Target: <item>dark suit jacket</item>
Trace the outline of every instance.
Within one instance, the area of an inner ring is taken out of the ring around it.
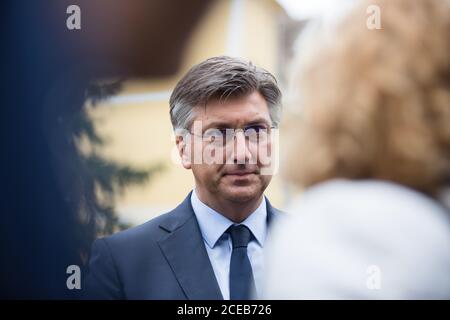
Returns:
[[[95,241],[92,247],[88,273],[83,285],[84,297],[88,299],[201,299],[209,300],[223,298],[205,247],[195,214],[191,205],[191,192],[178,207],[141,225]],[[269,225],[274,217],[278,215],[280,211],[272,207],[267,199],[267,216]]]

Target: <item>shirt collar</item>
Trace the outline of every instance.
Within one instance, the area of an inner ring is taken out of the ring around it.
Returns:
[[[191,196],[191,203],[198,222],[203,237],[209,247],[213,248],[219,239],[228,228],[235,223],[205,204],[199,199],[195,189],[194,189]],[[263,200],[256,210],[252,213],[241,223],[249,228],[252,233],[261,247],[263,247],[265,241],[267,229],[267,217],[266,200],[263,196]]]

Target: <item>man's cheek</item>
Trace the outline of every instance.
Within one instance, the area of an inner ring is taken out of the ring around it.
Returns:
[[[272,145],[269,143],[263,142],[265,143],[260,143],[258,146],[257,153],[257,157],[259,166],[264,167],[270,166],[272,162]]]
[[[249,164],[258,164],[258,146],[259,145],[250,143],[248,149],[251,155],[251,157],[249,161]]]

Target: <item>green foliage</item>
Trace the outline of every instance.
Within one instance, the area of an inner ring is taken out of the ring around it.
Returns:
[[[80,153],[85,199],[85,206],[80,209],[88,211],[89,221],[93,226],[97,235],[107,235],[130,227],[131,226],[120,221],[115,210],[116,201],[116,197],[122,194],[126,187],[131,184],[141,184],[147,182],[155,174],[165,169],[162,164],[156,164],[145,169],[139,169],[107,159],[99,155],[96,151],[92,151],[87,154]],[[99,136],[92,121],[88,113],[84,107],[77,117],[73,124],[73,133],[76,138],[86,137],[93,148],[95,150],[103,146],[107,143],[104,138]],[[91,85],[86,92],[86,102],[96,107],[99,102],[119,92],[121,88],[121,81],[117,81],[112,83]]]

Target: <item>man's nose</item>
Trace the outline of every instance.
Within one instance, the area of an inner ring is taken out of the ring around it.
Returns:
[[[233,152],[233,162],[236,164],[242,164],[249,163],[252,158],[252,155],[249,149],[249,148],[246,137],[243,131],[238,129],[235,133],[235,138]]]

